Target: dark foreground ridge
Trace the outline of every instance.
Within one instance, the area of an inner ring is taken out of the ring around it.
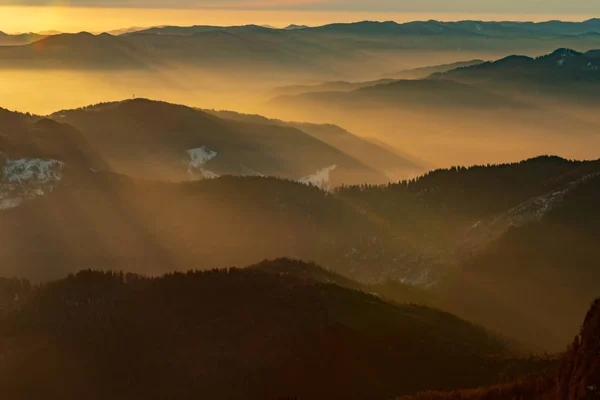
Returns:
[[[306,275],[320,272],[307,265],[304,276],[299,271],[303,264],[288,260],[279,260],[250,268],[181,273],[152,278],[129,274],[85,271],[56,282],[34,287],[23,281],[4,281],[2,292],[4,301],[0,329],[0,389],[9,399],[193,399],[200,395],[212,399],[274,399],[290,395],[304,399],[382,399],[432,388],[447,389],[492,384],[500,381],[502,376],[514,376],[552,364],[546,360],[514,358],[504,342],[478,327],[446,313],[417,305],[391,305],[372,295],[316,281]],[[284,273],[286,265],[294,272]]]

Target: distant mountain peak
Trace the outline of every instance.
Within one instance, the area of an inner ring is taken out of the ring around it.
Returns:
[[[583,54],[579,52],[569,48],[559,48],[549,54],[554,55],[570,55],[577,56]]]
[[[56,35],[62,34],[63,32],[55,30],[46,30],[48,31],[43,31],[32,33],[32,34],[45,36]]]
[[[284,30],[300,30],[310,28],[306,25],[299,25],[291,24],[284,28]]]
[[[91,33],[87,32],[81,32],[77,33],[65,33],[57,35],[52,35],[45,38],[39,41],[47,45],[51,45],[55,44],[63,46],[64,45],[69,45],[86,41],[86,42],[96,37],[96,36]]]

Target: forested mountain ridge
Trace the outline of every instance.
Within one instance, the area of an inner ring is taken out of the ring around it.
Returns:
[[[263,177],[224,177],[193,182],[173,183],[136,179],[92,167],[90,152],[87,157],[63,157],[64,149],[92,149],[69,125],[26,115],[8,114],[11,126],[40,127],[44,140],[65,132],[66,144],[53,153],[58,160],[41,158],[31,162],[9,157],[3,166],[2,208],[10,208],[0,212],[0,229],[9,233],[0,249],[3,276],[19,275],[36,280],[56,279],[85,265],[98,270],[115,269],[157,275],[171,271],[196,268],[200,259],[204,268],[251,264],[267,258],[291,257],[315,261],[333,271],[368,285],[368,291],[403,302],[408,292],[401,284],[415,285],[433,292],[432,297],[418,290],[413,294],[421,303],[439,306],[533,345],[541,330],[552,330],[539,345],[543,348],[559,349],[572,335],[585,305],[595,294],[587,283],[595,281],[593,258],[595,219],[585,217],[594,207],[581,193],[594,192],[600,167],[596,161],[573,161],[555,157],[540,157],[512,164],[452,168],[434,171],[417,179],[386,185],[345,186],[329,193],[294,181]],[[497,279],[498,285],[508,285],[511,301],[499,306],[474,283],[485,276]],[[553,319],[547,313],[549,294],[558,290],[564,298]],[[543,295],[531,302],[524,288],[535,283]],[[472,307],[478,303],[497,310],[497,319]],[[566,210],[577,211],[560,224],[552,221]],[[553,235],[560,242],[549,251],[545,249]],[[512,277],[519,276],[524,285],[510,285]],[[519,245],[524,235],[533,235],[525,247]],[[196,118],[196,109],[177,109]],[[220,123],[216,117],[201,114],[201,118]],[[510,260],[510,254],[524,256],[519,260]],[[319,135],[338,135],[337,129]],[[37,137],[26,129],[24,137]],[[158,129],[158,143],[165,137]],[[580,281],[582,290],[572,291]],[[505,268],[504,261],[517,269]],[[552,274],[543,270],[551,265]],[[103,107],[122,107],[117,103]],[[575,262],[578,267],[567,270]]]
[[[305,33],[323,31],[346,33],[375,34],[429,34],[434,36],[447,35],[461,32],[465,35],[474,34],[485,36],[500,36],[510,34],[519,35],[537,33],[570,35],[578,35],[595,32],[600,33],[600,23],[597,18],[579,22],[548,21],[544,22],[512,22],[508,21],[500,22],[472,21],[467,20],[452,22],[438,21],[434,20],[399,23],[392,21],[381,22],[373,21],[365,21],[350,23],[337,23],[320,26],[291,26]],[[280,29],[253,25],[225,27],[217,26],[199,26],[181,27],[175,26],[155,27],[126,34],[129,35],[169,34],[190,35],[211,31],[236,30],[241,31],[245,30],[252,31],[275,31]]]
[[[309,263],[295,260],[282,259],[273,261],[264,261],[247,268],[257,270],[270,273],[294,276],[303,279],[308,279],[327,284],[334,284],[342,287],[367,293],[383,299],[388,302],[396,304],[415,304],[429,306],[434,306],[438,304],[439,300],[435,293],[407,284],[392,280],[374,284],[366,284],[350,279],[331,270],[326,269],[318,265],[313,262]]]
[[[501,329],[506,335],[524,338],[530,343],[541,343],[546,348],[558,349],[574,334],[579,320],[583,318],[586,305],[596,297],[598,289],[596,283],[600,277],[599,263],[597,255],[600,221],[597,216],[596,206],[600,196],[600,176],[595,176],[559,196],[563,199],[556,204],[546,203],[548,210],[539,218],[532,218],[529,223],[517,224],[481,251],[474,254],[462,264],[460,273],[448,282],[448,297],[444,302],[460,315],[477,321],[495,329]]]
[[[63,31],[0,35],[0,117],[0,400],[568,400],[600,400],[600,136],[600,18],[580,22],[438,21],[365,21],[319,25],[152,26],[151,20],[231,19],[265,14],[277,25],[294,11],[320,18],[391,13],[393,0],[362,2],[355,0],[304,0],[296,7],[279,0],[229,0],[225,9],[160,5],[165,0],[151,0],[157,7],[82,9],[75,6],[15,7],[7,12],[32,16],[11,21],[4,29],[30,23],[47,12],[41,24],[58,23]],[[68,33],[75,25],[93,28],[129,15],[139,19],[133,27],[108,31]]]
[[[268,105],[283,110],[294,104],[307,106],[331,103],[327,106],[347,109],[383,106],[394,107],[427,108],[429,103],[440,111],[447,109],[459,109],[463,107],[474,110],[493,109],[508,109],[516,107],[527,107],[533,111],[542,104],[544,95],[554,102],[559,102],[562,98],[575,99],[579,96],[580,103],[599,101],[596,94],[600,76],[600,51],[594,50],[580,52],[570,48],[559,48],[551,52],[537,57],[514,55],[501,58],[494,61],[457,64],[455,69],[450,67],[444,70],[442,65],[438,73],[433,68],[430,75],[415,79],[390,79],[350,84],[335,83],[293,88],[274,93]],[[578,96],[572,96],[575,91]]]
[[[511,226],[519,226],[536,218],[527,218],[531,210],[522,206],[528,202],[547,201],[541,203],[537,217],[541,217],[562,201],[564,194],[577,187],[581,180],[585,181],[600,172],[600,163],[596,161],[574,161],[552,156],[542,156],[517,163],[466,167],[457,167],[435,170],[415,179],[384,185],[343,186],[335,193],[355,207],[386,222],[398,234],[402,232],[413,237],[426,236],[429,243],[440,250],[446,249],[460,258],[467,256],[507,230]],[[561,196],[552,197],[559,190]]]
[[[385,196],[390,197],[416,196],[423,201],[437,203],[439,208],[447,208],[449,212],[461,215],[471,214],[472,217],[485,217],[505,211],[531,198],[542,195],[585,176],[600,171],[600,162],[569,160],[556,156],[540,156],[514,163],[462,166],[433,170],[417,178],[384,185],[345,185],[336,192],[341,195],[351,197]]]
[[[66,163],[76,169],[108,170],[109,166],[87,141],[81,133],[69,125],[58,123],[52,120],[26,114],[14,113],[0,108],[0,211],[6,209],[15,207],[28,200],[39,196],[54,189],[62,177],[64,167]]]
[[[560,154],[568,158],[587,159],[598,157],[591,149],[598,147],[598,120],[595,116],[595,106],[599,103],[600,64],[597,50],[565,48],[555,49],[528,56],[506,56],[476,65],[461,67],[417,80],[398,80],[367,83],[348,90],[339,90],[333,87],[324,91],[316,87],[303,92],[274,96],[261,109],[280,119],[298,119],[308,122],[337,124],[366,136],[375,136],[427,162],[440,165],[469,165],[529,158],[541,154]]]
[[[35,214],[61,215],[64,220],[78,218],[100,228],[94,235],[102,237],[112,230],[110,221],[117,223],[119,214],[135,214],[138,221],[136,229],[147,230],[151,216],[160,210],[161,217],[150,223],[158,241],[185,266],[192,258],[180,254],[200,254],[206,250],[177,243],[163,236],[169,231],[178,237],[206,237],[209,243],[214,243],[215,257],[206,258],[207,263],[212,266],[250,263],[266,258],[290,256],[312,259],[349,276],[368,282],[378,282],[393,279],[426,286],[436,282],[449,272],[447,266],[457,264],[457,246],[471,227],[479,221],[492,218],[531,198],[551,191],[561,182],[569,182],[594,170],[596,164],[589,162],[572,162],[556,158],[540,158],[513,165],[446,170],[440,170],[413,181],[385,186],[345,187],[329,195],[311,187],[268,178],[241,178],[225,177],[219,180],[182,184],[164,184],[139,181],[77,169],[67,165],[67,180],[61,183],[55,192],[10,213],[0,215],[0,220],[13,230],[15,246],[20,242],[18,231],[23,233],[23,245],[30,242],[28,230],[22,230],[16,220],[35,218]],[[246,226],[249,232],[256,232],[268,222],[274,228],[267,231],[274,235],[270,245],[239,245],[258,258],[246,258],[244,250],[237,256],[230,254],[223,260],[230,240],[237,242],[238,235],[228,235],[228,212],[238,216],[239,227]],[[75,224],[64,232],[72,231],[74,243],[82,242],[81,248],[87,248],[90,255],[95,253],[87,243],[80,224]],[[52,225],[40,224],[38,235],[54,242],[63,235]],[[148,236],[130,228],[121,231],[131,233],[141,245]],[[206,221],[215,221],[209,229],[198,215],[205,212],[194,208],[202,204],[206,207]],[[8,246],[4,251],[13,255],[9,259],[26,261],[21,254]],[[89,204],[74,208],[69,206],[78,197],[85,198]],[[103,256],[94,261],[94,268],[102,268]],[[180,211],[174,207],[165,209],[163,204],[179,204]],[[124,254],[128,254],[137,246],[132,246]],[[219,240],[218,231],[225,235]],[[62,265],[71,265],[63,259]]]
[[[95,148],[89,143],[81,132],[67,124],[57,122],[50,119],[30,116],[21,116],[17,114],[13,114],[16,118],[11,122],[9,118],[0,117],[0,152],[14,159],[33,158],[55,159],[82,168],[90,168],[100,170],[108,170],[109,166]]]
[[[561,48],[540,57],[509,56],[496,61],[483,63],[476,65],[459,68],[445,72],[433,74],[431,78],[449,79],[457,82],[470,83],[498,82],[504,84],[533,84],[539,82],[552,83],[553,87],[563,84],[578,84],[585,83],[589,85],[597,84],[600,77],[600,52],[596,50],[581,52],[567,48]]]
[[[378,171],[385,173],[391,181],[419,175],[425,171],[427,167],[420,162],[396,149],[390,148],[356,135],[338,126],[330,124],[315,124],[299,122],[292,122],[266,118],[258,115],[243,114],[231,111],[203,110],[221,118],[263,125],[272,125],[292,127],[302,131],[313,137],[334,147]]]
[[[191,163],[192,177],[223,175],[254,175],[277,176],[290,179],[300,179],[311,175],[318,171],[335,165],[331,185],[338,185],[342,182],[367,182],[382,183],[388,181],[384,173],[369,166],[335,146],[318,139],[292,126],[266,125],[225,119],[188,107],[143,99],[135,99],[86,107],[81,109],[59,111],[52,115],[53,119],[68,123],[79,129],[93,146],[115,165],[115,170],[131,175],[152,179],[184,180],[190,178],[186,164]],[[188,154],[201,149],[203,154],[198,166]],[[398,164],[400,170],[406,166]]]
[[[600,174],[598,161],[580,162],[551,157],[541,157],[510,165],[486,166],[435,171],[419,179],[385,187],[357,187],[341,188],[337,193],[357,208],[388,222],[395,233],[405,230],[405,238],[423,237],[422,245],[427,242],[440,258],[454,265],[441,281],[440,291],[444,293],[439,303],[466,318],[546,349],[560,350],[574,334],[588,304],[597,294],[598,269],[596,232],[600,226],[595,215]],[[421,247],[421,254],[425,254],[427,247]]]
[[[237,398],[258,399],[292,396],[323,400],[337,393],[349,399],[385,398],[434,386],[440,389],[492,383],[518,375],[524,370],[544,370],[553,365],[551,360],[513,358],[506,351],[505,344],[483,330],[448,314],[420,306],[387,304],[373,296],[304,278],[252,269],[233,269],[178,273],[151,279],[136,275],[85,271],[35,288],[22,281],[12,281],[12,304],[2,312],[0,328],[0,349],[3,359],[0,387],[11,399],[19,400],[33,397],[75,399],[87,393],[86,398],[147,399],[170,397],[192,398],[200,392],[215,399]],[[59,384],[67,371],[71,371],[69,385]]]
[[[0,43],[23,44],[14,46],[0,46],[0,59],[4,68],[56,70],[113,71],[149,71],[174,65],[194,68],[214,70],[219,67],[228,72],[240,71],[239,62],[243,59],[246,72],[260,75],[262,70],[297,78],[366,75],[367,71],[378,71],[378,76],[390,68],[390,55],[396,70],[407,69],[439,62],[454,63],[457,56],[443,53],[458,48],[463,57],[490,59],[512,53],[540,54],[551,50],[551,46],[587,50],[599,47],[597,22],[590,21],[569,25],[565,23],[530,24],[466,21],[451,23],[435,21],[418,21],[407,23],[361,21],[356,23],[337,24],[293,30],[273,29],[254,25],[225,27],[209,26],[195,26],[187,27],[167,26],[151,28],[115,36],[105,33],[94,35],[87,32],[36,37],[17,38],[9,36],[0,39]],[[416,64],[412,59],[423,60]]]
[[[0,251],[4,274],[12,275],[17,272],[34,279],[55,278],[77,269],[82,264],[99,269],[119,267],[128,271],[160,273],[176,269],[193,268],[201,258],[206,268],[256,262],[262,259],[289,256],[318,261],[339,272],[370,282],[381,282],[398,276],[411,281],[422,274],[411,260],[424,260],[413,244],[391,235],[387,228],[334,196],[315,187],[274,178],[254,177],[228,177],[179,184],[141,181],[110,173],[77,170],[66,167],[60,184],[52,192],[0,214],[0,225],[12,234]],[[23,251],[33,242],[37,243],[35,252]]]

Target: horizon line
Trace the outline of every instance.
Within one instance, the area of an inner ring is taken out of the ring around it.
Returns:
[[[236,24],[194,24],[190,25],[186,24],[162,24],[147,26],[128,26],[114,29],[98,30],[75,30],[43,29],[39,31],[10,31],[0,29],[0,32],[8,35],[42,35],[53,36],[63,34],[75,34],[88,33],[94,35],[99,35],[119,30],[136,29],[140,31],[157,28],[173,27],[184,28],[190,28],[203,26],[207,27],[224,28],[257,27],[275,30],[285,30],[285,28],[292,26],[302,26],[306,27],[298,30],[307,29],[312,29],[335,25],[351,25],[363,23],[394,23],[398,25],[403,25],[420,22],[423,23],[431,22],[448,23],[473,22],[478,23],[522,23],[541,24],[553,22],[570,23],[584,23],[597,20],[600,20],[600,17],[593,17],[585,19],[577,20],[553,19],[546,19],[537,21],[533,20],[499,19],[495,20],[489,19],[458,19],[454,20],[436,19],[418,19],[405,21],[401,21],[390,19],[360,19],[349,22],[332,22],[323,24],[311,25],[300,23],[288,23],[277,26],[274,24],[260,24],[256,23]],[[81,8],[89,9],[92,7],[82,7]]]
[[[524,12],[517,13],[503,12],[463,12],[441,11],[392,12],[366,11],[323,11],[253,10],[171,8],[79,7],[53,6],[39,6],[31,5],[15,6],[0,5],[0,30],[13,34],[27,32],[54,31],[73,33],[84,31],[97,32],[105,32],[134,27],[179,26],[188,26],[201,25],[226,27],[247,25],[251,23],[260,26],[268,25],[281,28],[291,24],[314,26],[323,26],[335,23],[354,23],[364,21],[375,21],[379,22],[392,21],[399,23],[434,20],[444,22],[474,21],[489,22],[545,22],[549,21],[582,22],[598,17],[597,13],[579,12],[564,13]]]

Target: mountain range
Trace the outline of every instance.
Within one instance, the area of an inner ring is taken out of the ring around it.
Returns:
[[[397,100],[404,99],[419,103],[420,99],[414,97],[418,94],[424,96],[427,92],[432,97],[442,99],[450,88],[456,88],[465,93],[464,99],[452,94],[447,96],[447,101],[456,101],[456,107],[473,105],[464,102],[469,99],[474,99],[473,91],[480,90],[490,98],[494,98],[496,90],[504,94],[511,93],[508,89],[530,92],[528,96],[533,97],[541,91],[548,92],[554,91],[553,95],[567,95],[574,90],[586,96],[586,101],[592,100],[597,101],[595,88],[600,76],[600,50],[591,50],[584,53],[562,47],[546,55],[533,58],[525,56],[510,56],[491,62],[485,62],[478,60],[429,67],[405,72],[409,74],[423,72],[414,82],[407,82],[407,79],[385,79],[363,82],[330,82],[319,85],[309,85],[280,88],[276,95],[305,95],[299,98],[305,98],[313,93],[313,97],[326,97],[324,93],[350,93],[344,97],[340,95],[337,103],[353,95],[387,94],[386,99],[395,94]],[[505,98],[505,104],[517,104],[513,99]],[[448,81],[467,86],[454,85],[450,87]],[[474,98],[481,102],[484,95]]]
[[[27,33],[13,34],[7,34],[0,31],[0,46],[16,46],[29,44],[43,39],[49,36],[48,34]]]
[[[284,66],[289,74],[296,74],[296,80],[330,76],[365,76],[368,71],[390,72],[390,59],[400,70],[434,64],[435,60],[451,63],[455,62],[457,53],[471,58],[490,59],[513,51],[533,55],[549,52],[555,46],[587,50],[600,47],[600,36],[597,19],[578,23],[550,22],[545,23],[448,22],[428,21],[399,24],[394,22],[362,22],[290,29],[277,29],[253,25],[224,27],[212,26],[194,26],[188,27],[164,26],[138,30],[124,30],[121,35],[79,33],[54,35],[37,40],[4,35],[1,43],[24,45],[0,47],[0,58],[3,68],[22,68],[100,70],[113,69],[136,70],[161,69],[173,64],[197,68],[212,68],[219,65],[222,71],[236,71],[236,61],[244,58],[246,73],[256,73],[254,67],[266,68],[273,74]],[[440,51],[445,52],[440,60]],[[75,54],[86,55],[79,58]]]
[[[353,23],[335,23],[322,26],[310,27],[303,25],[290,25],[282,30],[300,30],[308,32],[325,32],[382,35],[405,35],[409,34],[426,35],[451,35],[455,34],[468,36],[472,35],[487,36],[520,35],[572,35],[576,36],[594,33],[600,33],[600,19],[592,19],[581,22],[548,21],[544,22],[502,22],[468,21],[448,22],[432,20],[426,21],[416,21],[404,23],[398,23],[391,21],[382,22],[370,21],[364,21]],[[232,27],[206,26],[179,27],[171,26],[152,28],[137,32],[144,33],[166,33],[193,34],[201,32],[220,30],[264,28],[253,25]],[[265,28],[273,30],[279,30],[276,28]]]
[[[314,399],[328,399],[337,394],[349,399],[387,398],[431,388],[440,390],[490,384],[517,376],[524,371],[545,372],[556,364],[549,358],[527,358],[515,352],[505,340],[450,314],[422,306],[390,304],[373,295],[314,280],[278,271],[305,270],[305,264],[288,260],[278,260],[242,269],[233,268],[200,272],[176,273],[157,278],[129,274],[83,271],[54,282],[38,285],[21,280],[2,280],[0,293],[5,300],[0,315],[0,353],[4,356],[0,386],[7,395],[16,400],[34,397],[76,399],[87,393],[86,398],[153,399],[168,397],[191,398],[200,392],[214,399],[242,398],[257,399],[297,396]],[[67,373],[70,384],[58,383]]]
[[[484,84],[488,86],[518,87],[523,91],[532,90],[541,91],[545,94],[565,95],[576,90],[581,101],[598,101],[596,86],[600,81],[600,51],[594,50],[583,53],[570,49],[558,49],[546,55],[534,58],[523,56],[510,56],[494,62],[488,62],[468,67],[432,74],[431,79],[446,79],[461,83],[474,84]]]
[[[567,48],[559,48],[543,56],[533,57],[513,55],[494,61],[485,62],[481,60],[475,60],[427,67],[404,71],[397,73],[400,77],[392,80],[392,74],[386,79],[362,82],[328,82],[324,84],[284,87],[274,94],[285,95],[295,95],[326,92],[353,92],[362,93],[361,89],[373,88],[382,90],[386,88],[392,90],[394,86],[408,79],[415,80],[438,81],[443,80],[475,86],[487,90],[504,88],[508,85],[513,90],[519,86],[522,91],[537,89],[538,92],[548,85],[558,93],[561,89],[584,90],[591,95],[600,75],[600,51],[596,50],[581,52]],[[440,85],[440,96],[445,87]],[[423,83],[423,88],[430,88]],[[457,104],[462,106],[462,101]]]
[[[160,400],[166,399],[331,400],[600,400],[600,261],[600,169],[599,148],[600,18],[581,22],[371,22],[276,28],[266,25],[129,28],[100,34],[47,32],[23,35],[0,34],[0,96],[12,107],[37,113],[0,110],[0,391],[8,400]]]
[[[86,266],[97,270],[120,269],[130,272],[160,274],[175,270],[245,265],[265,259],[288,256],[316,261],[339,273],[385,291],[387,298],[407,299],[403,284],[413,285],[430,294],[414,293],[420,302],[442,308],[492,328],[521,342],[547,349],[560,349],[574,334],[585,306],[596,296],[594,258],[596,220],[592,218],[600,172],[600,163],[571,161],[555,157],[539,157],[521,163],[435,170],[417,179],[386,185],[346,186],[326,192],[313,185],[250,173],[251,163],[237,177],[227,176],[211,180],[222,164],[214,164],[222,153],[217,136],[204,136],[209,142],[185,144],[196,152],[174,151],[172,156],[163,150],[197,134],[252,121],[263,131],[269,129],[303,129],[330,142],[361,150],[361,140],[338,128],[289,123],[227,112],[205,113],[195,109],[144,100],[121,102],[54,114],[62,123],[29,115],[4,112],[5,126],[17,134],[3,142],[0,230],[10,233],[0,251],[3,276],[18,275],[35,280],[55,279]],[[179,155],[182,175],[195,167],[201,175],[190,176],[191,182],[158,182],[166,176],[151,169],[144,170],[144,178],[122,175],[150,158],[154,166],[159,158]],[[231,151],[226,160],[239,167],[244,152]],[[560,293],[560,308],[553,302],[551,293]],[[505,288],[498,293],[487,290],[491,278],[495,288]],[[227,142],[234,149],[235,130]],[[262,158],[272,154],[261,149]],[[122,155],[121,164],[111,161]],[[528,298],[535,292],[537,301]],[[497,310],[492,314],[481,310]]]
[[[271,125],[294,128],[300,130],[317,139],[339,149],[348,155],[379,171],[385,173],[391,180],[395,180],[410,176],[417,176],[428,168],[423,162],[403,153],[399,150],[376,140],[355,135],[338,126],[330,124],[315,124],[299,122],[292,122],[266,118],[259,115],[244,114],[230,111],[202,110],[208,113],[227,120],[235,120],[241,122],[263,125]]]
[[[203,174],[199,167],[218,175],[253,175],[276,176],[296,180],[313,175],[317,171],[336,165],[330,184],[334,186],[363,182],[382,183],[389,181],[388,172],[408,176],[422,169],[418,164],[378,145],[366,141],[341,129],[336,130],[340,140],[329,140],[326,135],[318,132],[319,126],[270,123],[265,120],[234,120],[229,113],[223,118],[193,108],[140,99],[103,104],[76,110],[63,110],[51,115],[55,120],[71,125],[80,130],[87,141],[109,162],[118,170],[129,175],[156,179],[160,177],[171,180],[189,179],[189,172]],[[214,155],[199,165],[188,166],[194,162],[187,153],[202,149]],[[151,164],[144,162],[150,158],[154,160]]]
[[[265,104],[262,110],[280,118],[287,119],[294,118],[316,123],[331,122],[362,134],[376,136],[428,162],[445,160],[446,165],[477,164],[493,160],[506,161],[502,153],[527,158],[543,152],[552,154],[560,152],[573,158],[595,158],[595,152],[589,150],[598,145],[598,121],[594,114],[595,105],[599,100],[598,84],[600,76],[596,50],[583,53],[568,49],[558,49],[546,55],[534,58],[523,56],[510,56],[494,61],[434,73],[425,79],[369,81],[344,85],[329,84],[289,88],[286,95],[285,89]],[[465,143],[473,150],[465,154]]]

